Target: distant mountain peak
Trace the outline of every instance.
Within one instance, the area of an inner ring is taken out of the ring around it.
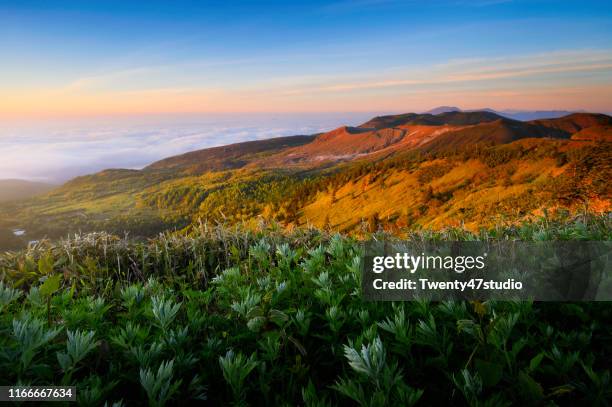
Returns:
[[[459,112],[463,111],[459,108],[454,106],[439,106],[437,107],[432,109],[425,112],[423,113],[425,114],[429,114],[436,115],[444,113],[453,112]]]
[[[582,111],[552,110],[521,110],[511,109],[497,110],[487,107],[476,109],[463,109],[453,106],[440,106],[422,113],[425,114],[438,115],[446,113],[459,112],[467,113],[468,112],[486,112],[491,113],[511,119],[525,121],[544,119],[551,119],[563,117],[575,113],[579,113]]]

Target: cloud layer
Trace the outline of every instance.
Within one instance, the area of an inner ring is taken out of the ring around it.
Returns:
[[[0,179],[16,178],[58,183],[74,177],[108,168],[141,168],[159,159],[193,150],[244,141],[299,134],[310,134],[334,128],[344,124],[354,124],[368,119],[372,114],[327,114],[219,116],[215,118],[206,118],[191,116],[158,118],[118,119],[84,121],[44,122],[24,124],[14,123],[0,128],[0,149],[2,156],[0,163]]]

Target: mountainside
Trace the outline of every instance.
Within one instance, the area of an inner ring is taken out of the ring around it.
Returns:
[[[24,229],[28,239],[62,236],[69,231],[105,230],[137,236],[149,236],[163,230],[184,227],[199,219],[217,222],[254,224],[262,220],[273,220],[287,227],[308,224],[350,232],[381,227],[396,230],[424,226],[438,228],[461,223],[473,228],[498,222],[524,219],[546,210],[556,211],[589,209],[600,213],[611,209],[610,179],[612,175],[611,118],[605,115],[573,114],[562,118],[524,122],[501,117],[494,113],[450,111],[435,115],[410,113],[377,117],[357,127],[346,126],[318,135],[287,137],[242,143],[196,151],[158,161],[141,170],[112,169],[77,178],[44,195],[0,205],[0,231],[8,236],[14,228]]]
[[[574,134],[584,129],[596,126],[607,126],[612,125],[612,117],[602,114],[577,113],[555,119],[539,120],[531,122],[544,127],[556,129],[567,133],[568,134]]]
[[[376,117],[358,127],[365,128],[373,128],[377,129],[413,125],[471,125],[485,122],[498,120],[502,117],[494,113],[481,111],[475,112],[447,111],[436,115],[430,114],[421,114],[411,113],[395,115],[382,116]]]
[[[601,141],[612,142],[612,125],[605,125],[601,126],[594,126],[583,129],[572,135],[571,138],[574,140],[582,140]]]
[[[315,136],[297,136],[283,137],[239,143],[223,146],[199,150],[168,158],[158,161],[145,168],[145,170],[176,169],[190,169],[196,172],[237,168],[241,167],[261,154],[270,153],[278,151],[287,148],[302,145],[311,142]]]
[[[557,120],[525,122],[505,118],[489,112],[472,112],[450,111],[436,115],[412,113],[377,117],[357,127],[344,126],[316,137],[313,142],[282,151],[267,161],[276,164],[299,164],[360,159],[378,159],[384,155],[391,155],[411,150],[429,151],[450,150],[471,144],[484,143],[493,145],[509,143],[524,138],[568,138],[574,133],[569,130],[571,123],[575,129],[586,128],[590,123],[594,124],[606,121],[596,116],[590,119],[578,115],[574,118],[567,118],[557,124]]]
[[[4,201],[8,201],[28,198],[48,191],[55,187],[54,185],[38,182],[15,179],[0,179],[0,202]]]
[[[402,143],[410,135],[406,129],[392,128],[379,129],[343,126],[337,129],[319,135],[310,143],[283,151],[267,160],[261,160],[259,164],[266,166],[301,164],[315,164],[330,161],[342,161],[356,159]]]
[[[441,135],[424,146],[424,149],[430,151],[443,149],[448,150],[471,144],[481,143],[500,144],[509,143],[524,138],[539,138],[543,137],[556,138],[569,138],[568,134],[555,128],[550,128],[527,122],[522,122],[503,118],[490,122],[481,123],[452,131],[446,133]]]

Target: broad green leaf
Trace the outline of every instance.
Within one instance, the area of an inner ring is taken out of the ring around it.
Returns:
[[[61,274],[56,274],[48,277],[45,281],[39,288],[41,294],[45,296],[50,296],[58,290],[60,286],[60,280],[62,276]]]
[[[38,269],[41,274],[46,275],[50,274],[53,270],[54,266],[53,256],[49,253],[47,253],[39,259],[38,264]]]
[[[525,372],[521,371],[518,376],[518,383],[521,397],[527,401],[541,401],[544,397],[543,387]]]
[[[479,359],[475,359],[475,366],[483,382],[484,386],[489,387],[495,386],[502,378],[503,370],[503,365],[486,361]]]
[[[543,359],[544,355],[545,355],[544,352],[541,352],[533,358],[531,359],[529,367],[529,371],[533,372],[535,370],[539,367],[540,364]]]
[[[270,320],[280,327],[282,326],[288,321],[289,317],[285,313],[281,311],[276,309],[272,309],[271,311],[270,309],[269,316]]]

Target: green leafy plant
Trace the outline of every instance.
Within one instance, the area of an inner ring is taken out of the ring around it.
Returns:
[[[140,383],[145,390],[148,397],[149,405],[154,406],[163,406],[170,400],[181,384],[181,380],[173,381],[173,370],[174,360],[165,361],[160,364],[156,372],[154,372],[150,369],[140,369]]]
[[[222,370],[223,376],[231,388],[234,400],[237,405],[241,405],[245,404],[246,391],[245,384],[245,380],[253,370],[257,367],[258,363],[254,354],[247,358],[241,353],[236,353],[232,350],[229,350],[225,356],[219,356],[219,363]]]
[[[82,332],[78,330],[76,332],[68,331],[67,334],[66,352],[57,352],[57,358],[60,366],[64,372],[64,378],[62,379],[62,383],[67,384],[71,383],[72,376],[78,367],[77,365],[98,345],[94,339],[95,332]]]
[[[456,405],[491,406],[518,405],[605,405],[611,403],[609,366],[612,323],[610,307],[606,302],[553,304],[528,302],[462,301],[366,302],[361,295],[361,242],[357,239],[311,229],[296,229],[290,233],[276,229],[240,230],[203,226],[145,241],[122,239],[105,234],[81,235],[58,243],[43,242],[23,252],[0,254],[0,385],[62,383],[77,386],[79,405],[183,405],[206,399],[212,405],[305,405],[309,406]],[[610,217],[582,217],[563,221],[545,220],[472,232],[459,229],[414,231],[411,240],[567,239],[611,240]]]
[[[153,297],[151,301],[152,311],[155,321],[162,331],[166,332],[173,321],[176,317],[181,305],[180,303],[175,303],[170,299],[166,299],[158,297]]]

